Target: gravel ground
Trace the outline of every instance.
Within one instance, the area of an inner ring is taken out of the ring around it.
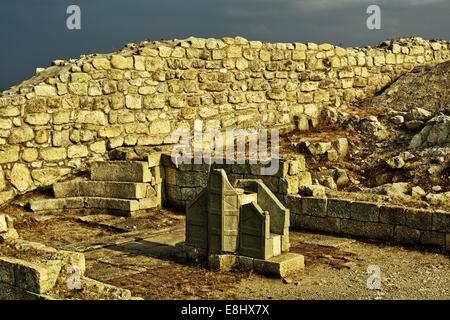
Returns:
[[[304,271],[284,280],[264,278],[253,274],[248,278],[243,280],[232,292],[226,292],[239,299],[300,299],[304,300],[317,299],[450,299],[450,263],[448,255],[431,252],[417,251],[411,248],[405,248],[380,244],[355,241],[344,244],[336,248],[312,244],[312,240],[308,244],[298,245],[294,250],[299,252],[302,246],[305,253],[306,267]],[[371,265],[377,265],[381,273],[381,286],[380,290],[368,289],[367,282],[370,275],[366,269]],[[295,242],[313,236],[308,234],[293,233]]]

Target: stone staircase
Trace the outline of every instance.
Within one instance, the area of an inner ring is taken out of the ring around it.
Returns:
[[[57,183],[53,185],[54,199],[50,199],[34,200],[30,201],[30,207],[32,211],[66,210],[69,209],[101,209],[106,210],[110,213],[119,215],[128,216],[132,215],[141,211],[161,206],[162,181],[160,175],[159,166],[152,166],[146,161],[114,161],[110,162],[96,162],[92,164],[91,169],[90,180],[74,180],[66,182]]]

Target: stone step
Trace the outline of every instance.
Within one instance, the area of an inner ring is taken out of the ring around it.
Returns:
[[[30,209],[33,211],[49,211],[54,210],[75,209],[79,209],[84,208],[84,197],[67,197],[69,198],[55,199],[30,200]]]
[[[134,182],[150,182],[152,177],[149,166],[147,161],[113,161],[109,162],[96,162],[92,163],[91,168],[91,181],[111,181]]]
[[[53,185],[53,190],[55,198],[61,198],[85,196],[90,197],[101,197],[127,199],[141,199],[149,196],[155,194],[154,190],[148,183],[126,182],[104,181],[68,181],[70,182],[57,183]]]
[[[124,215],[130,215],[136,211],[149,209],[158,207],[159,203],[157,197],[139,199],[137,200],[124,199],[101,197],[72,197],[68,198],[35,200],[30,201],[30,207],[32,211],[49,211],[54,210],[77,209],[89,208],[90,209],[102,209],[113,210],[115,214]]]

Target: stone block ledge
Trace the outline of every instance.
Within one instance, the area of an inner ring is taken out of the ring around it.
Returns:
[[[303,197],[298,195],[287,195],[284,203],[291,213],[291,227],[340,235],[345,235],[378,240],[407,245],[431,246],[450,252],[450,212],[439,210],[421,209],[345,199],[329,198]]]

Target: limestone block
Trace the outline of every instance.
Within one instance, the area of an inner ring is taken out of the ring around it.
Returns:
[[[6,187],[6,182],[4,172],[1,166],[0,167],[0,191],[4,190]]]
[[[45,168],[41,169],[37,169],[33,170],[31,174],[37,186],[43,186],[50,185],[57,181],[62,177],[70,173],[72,169],[68,168]]]
[[[411,228],[404,226],[395,226],[394,233],[394,240],[396,243],[409,244],[419,244],[420,240],[421,233],[419,230]]]
[[[152,197],[139,199],[139,210],[145,210],[160,207],[161,205],[161,199],[155,196]]]
[[[256,271],[258,272],[276,275],[280,277],[285,277],[294,272],[304,269],[304,256],[302,255],[291,253],[285,253],[278,256],[271,258],[267,260],[254,259],[254,266]]]
[[[284,194],[297,194],[299,189],[299,180],[297,176],[287,176],[289,177],[282,178],[280,179],[280,183],[279,192],[283,193]]]
[[[129,200],[113,198],[95,197],[87,197],[84,199],[86,208],[91,208],[104,209],[117,210],[125,213],[140,210],[139,204],[139,200]]]
[[[45,211],[54,210],[75,209],[79,209],[85,207],[84,198],[80,197],[72,197],[68,198],[60,199],[56,199],[34,200],[30,201],[30,209],[33,211]]]
[[[0,117],[0,129],[5,130],[11,129],[12,127],[12,121],[9,119],[1,119]]]
[[[61,261],[57,260],[50,260],[44,265],[39,265],[21,260],[17,259],[14,263],[14,269],[15,285],[23,289],[36,293],[44,293],[53,288],[56,283],[56,281],[61,270]]]
[[[15,283],[14,264],[18,262],[18,259],[7,257],[0,257],[0,278],[2,283],[6,283],[11,285],[15,285]]]
[[[330,217],[344,218],[348,219],[350,218],[352,201],[348,200],[338,199],[328,199],[327,210],[327,215]]]
[[[319,83],[320,82],[314,81],[304,81],[306,82],[302,82],[300,86],[300,90],[303,91],[308,92],[313,91],[318,89]]]
[[[112,126],[100,128],[100,129],[98,132],[99,137],[110,138],[114,138],[119,136],[122,134],[123,130],[122,126],[115,125],[117,126]]]
[[[110,61],[106,58],[93,58],[92,63],[93,67],[99,70],[104,70],[111,69],[111,65]]]
[[[167,134],[171,132],[171,125],[169,120],[154,120],[156,121],[152,121],[149,126],[150,134]]]
[[[89,152],[87,146],[81,145],[70,145],[67,150],[67,154],[68,158],[72,159],[73,158],[82,158],[87,157]]]
[[[67,158],[67,152],[65,148],[61,147],[51,147],[49,148],[45,148],[40,150],[40,155],[43,160],[51,162],[63,160]]]
[[[76,123],[87,124],[100,125],[104,126],[108,123],[106,115],[101,111],[92,111],[80,110],[82,111],[78,111],[78,113],[76,117]]]
[[[394,225],[405,225],[406,223],[406,219],[405,208],[401,207],[390,206],[386,205],[382,205],[379,210],[379,222]]]
[[[8,106],[6,107],[4,107],[0,108],[0,117],[15,117],[20,115],[20,111],[18,107]]]
[[[327,199],[325,198],[303,197],[301,199],[301,213],[305,215],[324,217],[327,216]]]
[[[83,96],[87,95],[88,88],[88,84],[86,83],[75,82],[73,83],[69,83],[68,86],[69,91],[74,94],[79,96]]]
[[[206,187],[208,178],[208,174],[207,173],[199,172],[194,175],[193,176],[192,172],[188,172],[176,171],[175,176],[176,174],[176,185],[182,187]]]
[[[10,178],[10,180],[11,184],[15,187],[21,192],[23,192],[27,190],[32,186],[33,182],[29,170],[26,165],[18,163],[15,163],[11,171]]]
[[[406,218],[406,226],[407,226],[414,229],[425,230],[431,230],[432,228],[432,215],[433,215],[432,211],[428,210],[425,210],[408,208],[405,210]]]
[[[130,109],[141,109],[142,107],[142,98],[140,95],[130,94],[132,95],[127,95],[125,98],[126,107]]]
[[[122,69],[132,69],[133,67],[133,57],[126,57],[119,55],[112,55],[111,60],[111,64],[113,68]]]
[[[147,162],[135,161],[114,161],[112,162],[96,162],[92,164],[91,171],[91,180],[98,181],[113,181],[136,182],[151,182],[151,174]]]
[[[446,242],[446,237],[444,232],[426,231],[422,231],[420,239],[420,243],[424,245],[429,245],[443,247],[445,248]]]
[[[379,218],[379,207],[377,204],[365,202],[354,202],[350,204],[350,209],[351,213],[350,215],[351,219],[357,220],[359,221],[378,222]]]
[[[450,213],[444,211],[438,210],[433,213],[432,222],[432,230],[436,231],[445,232],[450,232]]]
[[[238,261],[238,260],[237,256],[233,255],[225,254],[210,254],[208,257],[208,265],[210,269],[217,271],[221,271],[223,272],[230,271],[237,265]]]
[[[141,199],[147,197],[147,184],[145,183],[124,182],[102,181],[69,181],[71,182],[58,183],[54,184],[53,187],[54,194],[56,198],[75,197],[83,196],[94,197],[106,197],[126,199]]]
[[[42,96],[46,97],[57,96],[57,92],[55,87],[54,86],[46,85],[39,85],[34,87],[35,92],[37,96]]]
[[[0,164],[7,163],[15,162],[19,160],[19,155],[20,147],[18,146],[0,146]]]
[[[98,141],[93,143],[89,146],[90,150],[98,154],[104,154],[106,151],[106,142],[104,141]]]
[[[9,191],[0,192],[0,205],[1,205],[9,201],[14,198],[15,194],[13,190],[9,190]]]
[[[17,144],[32,140],[33,140],[35,135],[34,134],[33,129],[29,126],[23,126],[18,128],[12,129],[8,141],[11,144]]]

